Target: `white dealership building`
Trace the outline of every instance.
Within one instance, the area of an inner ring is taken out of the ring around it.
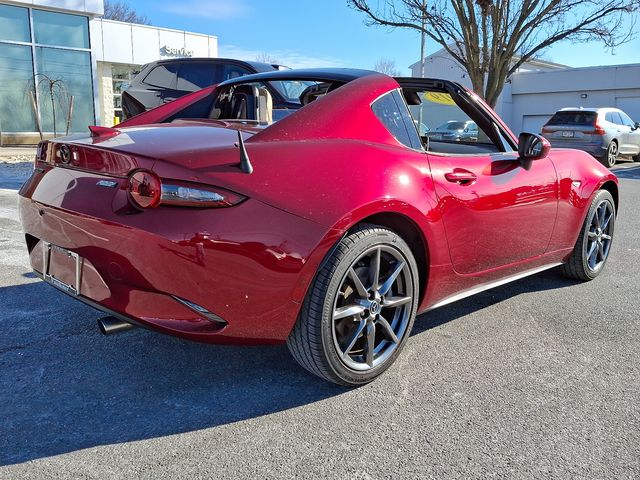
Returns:
[[[636,121],[640,121],[640,64],[576,68],[545,61],[532,60],[523,64],[521,68],[509,78],[497,103],[495,109],[516,134],[524,131],[539,133],[545,122],[559,109],[565,107],[617,107],[624,111]],[[443,49],[426,58],[425,63],[425,77],[442,78],[458,82],[470,88],[471,83],[464,69]],[[419,77],[421,72],[420,61],[409,66],[413,76]]]
[[[34,143],[39,139],[37,121],[45,133],[53,133],[55,112],[55,131],[59,133],[66,130],[70,96],[74,98],[73,112],[70,131],[85,131],[88,124],[114,125],[122,116],[120,98],[122,89],[142,65],[159,59],[177,57],[216,57],[218,53],[217,37],[151,26],[126,23],[102,19],[104,9],[103,0],[50,0],[0,1],[0,145]],[[50,100],[48,79],[61,81],[54,87],[54,101]]]

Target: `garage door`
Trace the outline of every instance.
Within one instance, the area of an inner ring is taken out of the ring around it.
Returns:
[[[621,98],[616,98],[616,107],[622,110],[630,116],[635,122],[640,122],[640,97],[625,97]]]
[[[525,115],[523,118],[523,122],[522,131],[525,132],[538,134],[541,132],[542,126],[552,117],[553,113],[546,115]]]

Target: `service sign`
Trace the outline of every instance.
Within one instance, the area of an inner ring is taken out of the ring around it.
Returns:
[[[162,56],[183,57],[191,57],[195,54],[193,50],[188,50],[183,47],[179,48],[166,45],[160,49],[160,53]]]

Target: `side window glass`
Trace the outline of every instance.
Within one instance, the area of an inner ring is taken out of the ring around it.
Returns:
[[[177,90],[190,91],[196,91],[219,82],[220,77],[220,65],[209,63],[190,63],[182,64],[178,73],[177,86]]]
[[[622,120],[623,125],[625,125],[633,128],[634,126],[635,128],[635,123],[626,113],[622,112],[619,113]]]
[[[409,129],[407,128],[410,124],[411,119],[407,111],[404,101],[400,96],[397,90],[396,90],[385,95],[374,102],[371,107],[374,113],[381,122],[392,135],[402,144],[410,148],[420,148],[420,143],[415,128]],[[399,97],[397,100],[395,96]]]
[[[223,81],[251,74],[252,72],[242,67],[235,65],[225,65],[225,71],[223,77]]]
[[[623,125],[622,119],[619,114],[618,112],[611,112],[612,118],[613,120],[611,121],[615,124],[619,125]]]
[[[502,135],[496,125],[490,135],[477,124],[456,102],[449,93],[421,90],[413,90],[405,89],[404,94],[406,100],[415,125],[429,151],[443,153],[477,154],[486,152],[509,151],[513,149],[504,138],[503,145],[497,145],[492,138],[499,142]]]
[[[148,73],[143,82],[148,85],[163,88],[175,89],[176,85],[176,80],[177,64],[164,64],[157,66]]]

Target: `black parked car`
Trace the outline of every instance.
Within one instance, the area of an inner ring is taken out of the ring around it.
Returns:
[[[180,58],[156,61],[145,65],[140,72],[132,81],[130,85],[122,94],[122,106],[124,118],[126,119],[150,109],[154,108],[187,94],[226,80],[250,74],[282,69],[287,67],[256,62],[250,62],[233,59],[221,58]]]

